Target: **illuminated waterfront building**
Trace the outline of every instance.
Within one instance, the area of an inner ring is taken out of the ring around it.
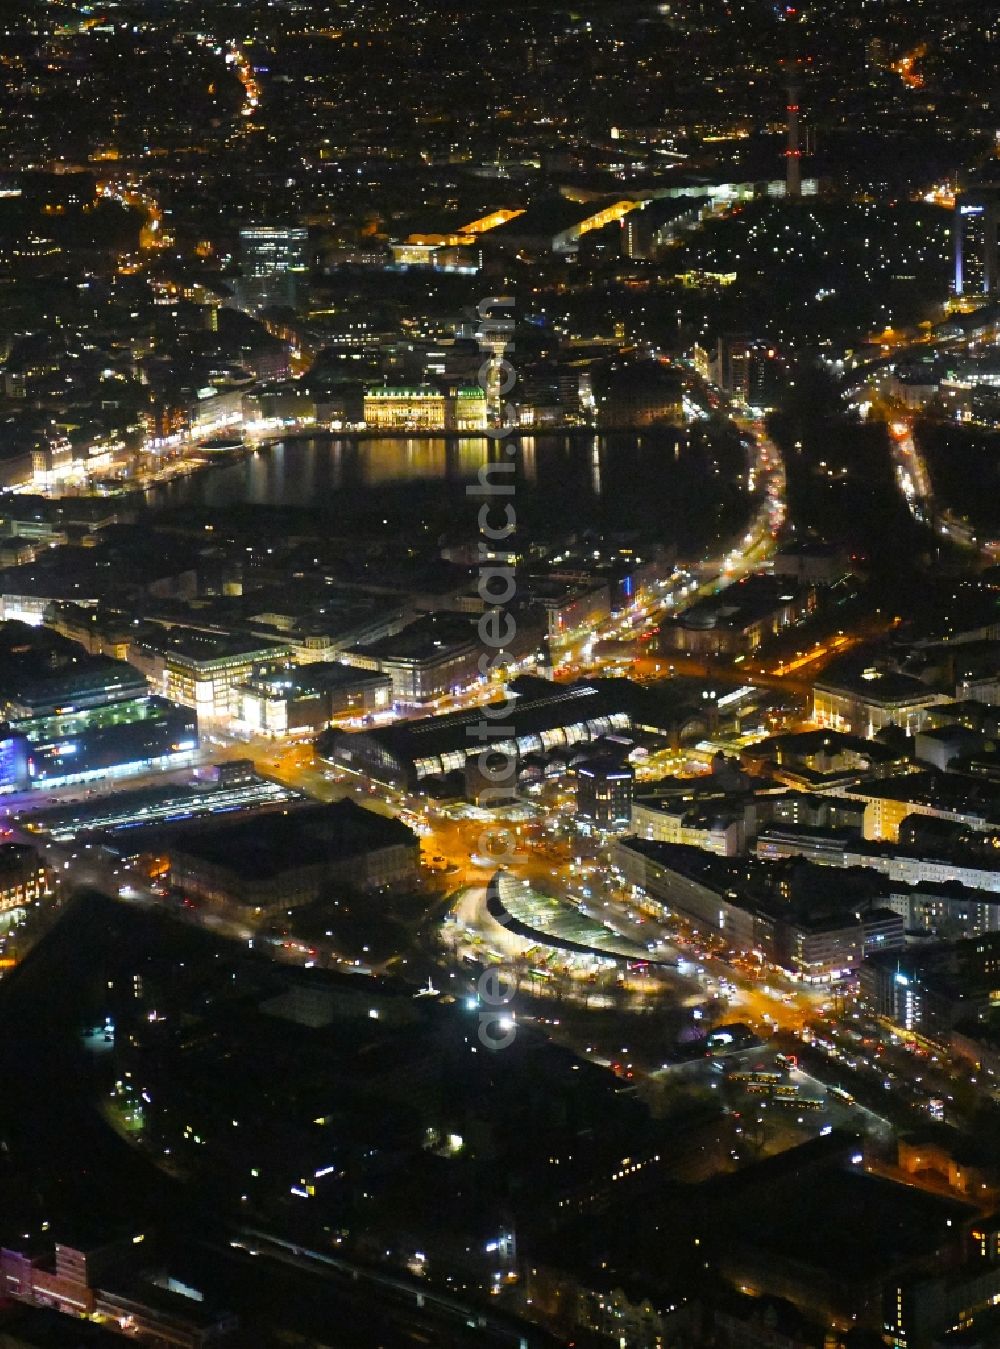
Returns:
[[[445,430],[474,433],[485,429],[487,422],[487,402],[484,390],[478,387],[461,387],[448,394],[429,383],[412,386],[380,386],[366,388],[364,396],[364,421],[369,428],[390,431],[438,431]]]
[[[445,394],[429,384],[409,387],[391,386],[366,389],[364,397],[364,422],[373,429],[426,431],[443,430],[445,422]]]

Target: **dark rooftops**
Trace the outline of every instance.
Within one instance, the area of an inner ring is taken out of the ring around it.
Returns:
[[[552,197],[532,203],[522,214],[490,231],[484,238],[489,242],[501,240],[506,236],[517,237],[532,235],[555,235],[573,227],[598,212],[607,202],[572,202],[563,197]]]
[[[437,659],[456,649],[467,649],[479,641],[473,621],[463,616],[430,613],[416,620],[394,635],[386,636],[366,645],[355,648],[359,653],[374,659],[418,662]]]
[[[968,1204],[869,1174],[832,1149],[827,1155],[798,1148],[715,1184],[710,1211],[727,1243],[752,1247],[762,1259],[788,1261],[823,1270],[842,1279],[865,1283],[958,1241],[962,1227],[976,1217],[978,1211]]]
[[[25,714],[43,714],[57,707],[91,699],[94,695],[111,700],[144,695],[147,690],[146,677],[125,662],[89,654],[78,643],[52,632],[16,622],[0,623],[0,702],[15,706]]]
[[[144,633],[142,645],[158,652],[197,664],[208,664],[225,658],[260,653],[264,659],[271,655],[277,659],[290,653],[287,645],[251,634],[212,632],[178,625]]]
[[[276,876],[285,871],[338,862],[384,847],[416,844],[415,835],[400,821],[371,812],[348,800],[328,804],[318,804],[255,816],[254,818],[187,832],[175,852],[226,869],[238,875],[258,879]]]
[[[741,750],[742,756],[753,759],[773,757],[778,754],[789,754],[795,757],[810,757],[823,752],[834,754],[852,752],[866,757],[875,762],[889,762],[903,757],[881,742],[829,729],[817,729],[805,731],[785,733],[769,737]]]
[[[964,813],[971,813],[980,818],[1000,821],[1000,787],[983,779],[950,772],[925,771],[858,783],[853,790],[859,795],[867,798],[906,802]]]
[[[883,901],[894,888],[884,875],[869,867],[837,868],[797,857],[774,861],[748,857],[723,858],[695,846],[648,840],[630,836],[621,840],[619,846],[721,897],[725,896],[744,910],[812,932],[832,931],[856,921],[859,912],[875,918],[885,913]]]
[[[863,698],[869,702],[883,704],[918,702],[933,698],[937,692],[933,687],[910,675],[888,670],[871,662],[869,658],[851,655],[833,662],[815,683],[816,689]]]
[[[388,685],[389,677],[383,673],[334,661],[322,661],[296,667],[275,677],[248,681],[246,687],[265,690],[282,688],[298,696],[333,692],[344,690],[352,691],[382,685]]]
[[[103,1326],[75,1317],[69,1317],[54,1309],[26,1305],[22,1303],[8,1303],[0,1309],[0,1335],[6,1343],[24,1349],[83,1349],[120,1349],[122,1337]]]
[[[694,629],[721,628],[741,628],[768,615],[782,605],[799,601],[806,591],[794,580],[768,575],[750,575],[718,593],[703,597],[690,606],[676,621],[681,627]]]
[[[21,874],[26,868],[41,865],[40,859],[35,849],[30,844],[14,843],[0,844],[0,879],[13,875]]]

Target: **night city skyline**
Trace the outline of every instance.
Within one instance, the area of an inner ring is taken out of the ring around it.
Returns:
[[[985,1349],[1000,1345],[1000,98],[997,0],[604,0],[410,5],[399,0],[15,0],[0,17],[0,1347],[180,1349]]]

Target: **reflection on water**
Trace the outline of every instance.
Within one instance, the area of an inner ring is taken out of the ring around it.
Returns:
[[[203,504],[213,506],[241,503],[308,506],[322,503],[324,497],[336,492],[422,482],[462,484],[475,480],[484,464],[514,458],[517,478],[530,486],[538,481],[538,441],[543,440],[550,455],[554,449],[563,459],[572,459],[575,447],[564,437],[526,437],[520,442],[496,442],[485,436],[450,438],[429,437],[352,439],[333,436],[273,442],[242,457],[213,465],[206,473],[177,479],[152,491],[149,498],[157,505]],[[594,454],[599,443],[595,437]]]
[[[426,479],[474,479],[481,465],[491,456],[489,441],[484,437],[469,437],[455,440],[417,438],[407,439],[375,439],[363,441],[349,447],[356,452],[359,478],[370,486],[393,482]],[[340,447],[345,442],[334,442]]]
[[[537,453],[536,440],[534,436],[526,436],[519,442],[520,468],[525,482],[533,486],[537,481]]]
[[[594,436],[591,451],[591,482],[595,497],[600,497],[602,493],[601,466],[601,454],[600,437]]]
[[[728,450],[716,443],[709,451],[706,432],[658,431],[580,435],[543,434],[497,442],[483,436],[351,439],[334,435],[278,442],[152,489],[150,505],[217,508],[244,504],[320,508],[344,522],[363,524],[369,515],[465,529],[475,519],[480,499],[465,492],[487,463],[513,463],[518,517],[525,525],[600,526],[680,534],[717,513],[722,483],[735,481],[739,463],[732,474],[712,475],[712,466]],[[497,474],[493,481],[511,482]]]

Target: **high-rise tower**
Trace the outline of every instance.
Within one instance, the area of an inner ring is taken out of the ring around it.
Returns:
[[[779,48],[782,53],[780,63],[786,90],[786,196],[796,200],[802,196],[800,121],[800,99],[805,63],[802,50],[801,13],[798,4],[786,4],[777,8],[780,24]]]
[[[237,296],[240,307],[252,313],[274,306],[295,308],[301,297],[301,292],[308,275],[308,230],[300,226],[253,224],[240,229],[241,277],[237,284]]]
[[[799,130],[800,96],[800,82],[797,74],[793,71],[788,80],[787,89],[786,124],[786,195],[790,198],[799,198],[801,194],[801,154]]]
[[[955,250],[955,270],[954,291],[957,296],[970,295],[992,296],[1000,292],[1000,185],[986,184],[959,193],[956,197],[953,230]]]

